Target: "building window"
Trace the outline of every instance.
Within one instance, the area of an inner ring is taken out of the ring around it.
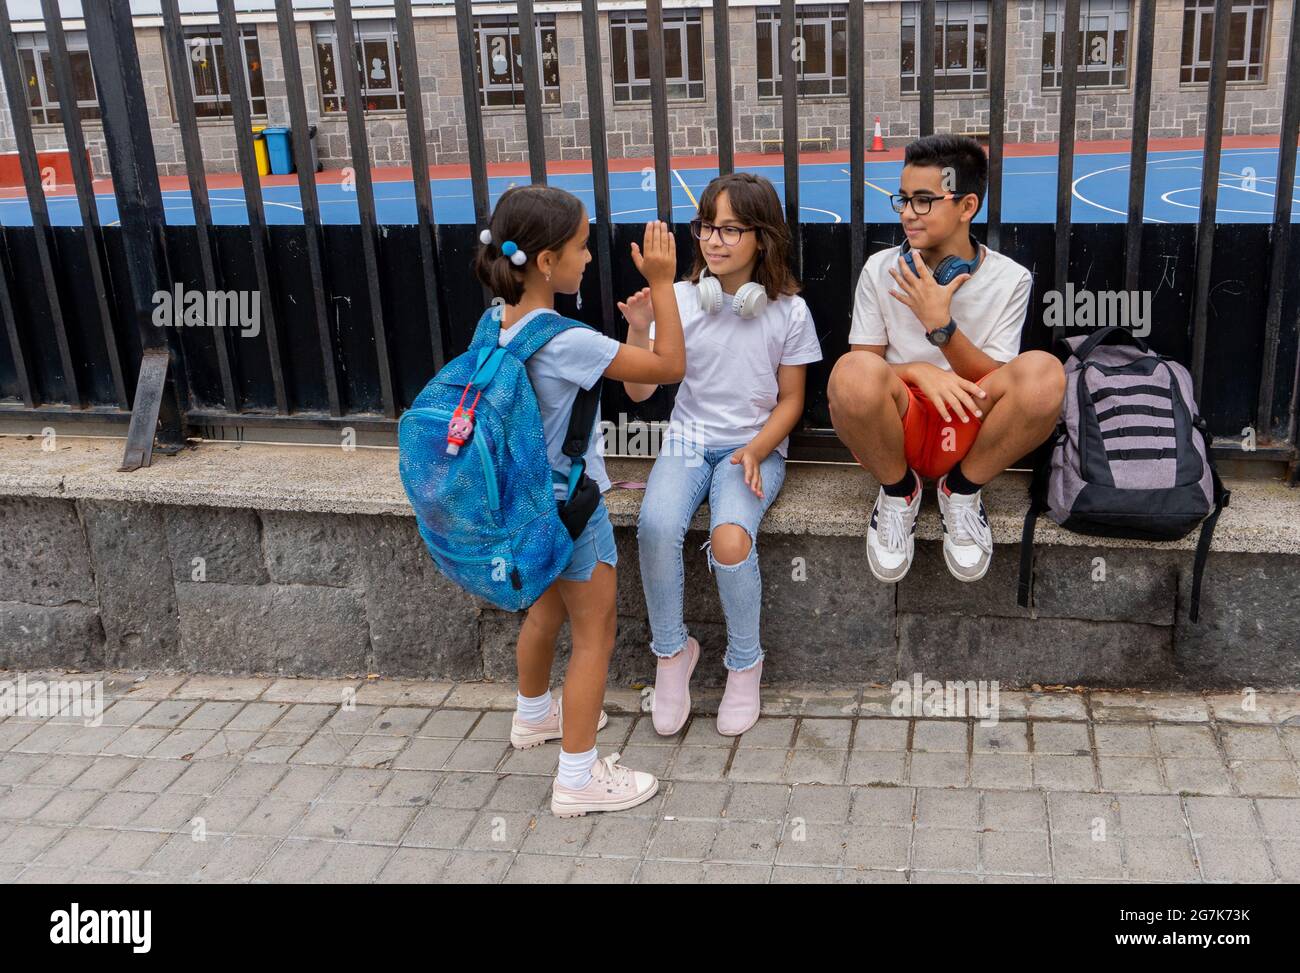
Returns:
[[[1080,11],[1080,49],[1077,78],[1078,87],[1121,86],[1127,82],[1131,0],[1082,0]],[[1060,87],[1063,74],[1063,33],[1057,26],[1063,23],[1064,0],[1048,0],[1044,21],[1042,84],[1043,89]]]
[[[670,99],[704,99],[704,82],[701,13],[697,10],[665,10],[663,14],[664,52],[666,91]],[[646,14],[639,12],[610,12],[609,17],[613,80],[613,95],[615,103],[646,102],[650,100],[650,74]]]
[[[510,16],[482,16],[475,19],[476,48],[478,52],[480,101],[486,107],[505,106],[520,107],[524,105],[523,55],[517,18]],[[539,74],[543,104],[556,105],[560,104],[558,41],[554,15],[538,15],[535,19]]]
[[[1235,0],[1231,8],[1228,53],[1227,80],[1232,81],[1264,81],[1264,46],[1267,26],[1268,0]],[[1210,81],[1213,39],[1214,0],[1185,0],[1181,70],[1182,83]]]
[[[798,94],[803,95],[847,95],[847,8],[842,5],[831,6],[797,6],[796,12],[795,56],[798,67]],[[759,97],[779,97],[782,92],[779,41],[780,8],[759,8],[757,15],[758,89]]]
[[[218,26],[185,27],[183,33],[189,57],[189,85],[196,116],[200,118],[231,117],[231,102],[223,40]],[[241,33],[244,50],[243,66],[252,116],[265,116],[267,112],[258,39],[254,25],[242,25]]]
[[[62,120],[52,63],[45,34],[17,34],[17,49],[22,75],[27,88],[27,96],[32,124],[60,124]],[[65,39],[71,65],[78,115],[83,120],[101,118],[91,65],[84,31],[65,32]]]
[[[971,91],[986,90],[988,85],[988,0],[968,0],[964,2],[944,2],[940,0],[935,6],[934,62],[936,91]],[[917,72],[919,59],[916,47],[917,26],[920,16],[919,3],[906,1],[902,6],[900,54],[902,92],[916,92],[918,88]]]
[[[399,47],[393,21],[366,20],[354,22],[354,56],[359,77],[364,112],[393,111],[404,109],[404,89]],[[328,113],[341,113],[347,110],[342,77],[337,69],[338,47],[335,25],[331,22],[318,22],[314,28],[322,111]]]

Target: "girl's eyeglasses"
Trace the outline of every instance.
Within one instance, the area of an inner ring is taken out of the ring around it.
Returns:
[[[721,242],[726,246],[734,246],[739,243],[744,233],[754,232],[756,228],[748,228],[733,226],[718,226],[696,219],[690,222],[691,233],[695,239],[702,241],[709,240],[715,231],[718,232]]]
[[[914,213],[919,216],[927,215],[931,210],[934,200],[955,199],[962,194],[952,193],[937,196],[918,194],[911,196],[893,193],[890,197],[892,207],[896,213],[902,214],[910,201]]]

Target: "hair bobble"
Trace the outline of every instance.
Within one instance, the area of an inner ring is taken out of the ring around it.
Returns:
[[[518,247],[514,241],[508,240],[501,245],[501,252],[510,259],[511,263],[521,267],[526,263],[527,257],[526,253]]]
[[[510,259],[511,263],[521,267],[526,263],[527,255],[524,251],[520,250],[514,241],[507,240],[500,245],[500,250],[503,255]],[[485,246],[491,245],[493,241],[490,228],[484,228],[479,235],[480,242]]]

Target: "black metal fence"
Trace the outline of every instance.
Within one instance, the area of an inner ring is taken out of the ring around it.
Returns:
[[[176,448],[196,426],[300,426],[393,431],[402,410],[445,359],[465,348],[485,298],[467,270],[490,204],[470,0],[454,0],[476,226],[434,224],[421,98],[404,99],[418,216],[416,225],[378,225],[358,70],[352,57],[339,57],[359,217],[357,226],[323,225],[311,167],[298,166],[303,225],[268,226],[264,214],[243,72],[228,72],[247,226],[214,226],[205,183],[203,154],[193,103],[174,99],[196,224],[170,227],[165,221],[129,0],[86,1],[84,15],[121,226],[98,223],[58,1],[40,0],[83,225],[51,227],[6,2],[0,0],[0,59],[33,226],[5,228],[0,256],[0,414],[54,422],[84,418],[130,421],[125,469],[148,464],[154,432],[161,448]],[[989,189],[984,241],[1034,269],[1035,288],[1022,347],[1049,347],[1054,336],[1035,312],[1045,291],[1086,279],[1089,287],[1154,291],[1152,344],[1190,366],[1212,431],[1238,439],[1247,425],[1257,433],[1254,457],[1295,458],[1300,258],[1291,216],[1300,110],[1300,0],[1293,0],[1273,223],[1215,224],[1227,74],[1230,0],[1216,0],[1198,225],[1145,225],[1143,216],[1155,27],[1154,2],[1138,0],[1128,223],[1072,225],[1070,209],[1080,31],[1064,31],[1055,225],[1002,222],[1007,17],[1005,3],[989,4]],[[785,212],[796,242],[794,259],[823,344],[825,361],[811,368],[804,427],[792,438],[794,459],[848,459],[830,427],[825,391],[830,368],[847,346],[853,287],[867,254],[900,241],[898,226],[864,223],[864,0],[848,0],[850,218],[847,224],[800,224],[797,85],[781,86]],[[581,0],[595,205],[595,271],[585,280],[582,309],[562,297],[561,310],[621,337],[614,301],[641,283],[625,255],[638,227],[612,222],[597,0]],[[235,289],[259,294],[261,329],[255,340],[237,338],[235,329],[155,327],[153,295],[176,284],[206,292]],[[658,218],[672,222],[669,130],[661,0],[646,0]],[[530,176],[541,183],[547,178],[533,0],[518,0]],[[274,0],[295,158],[309,159],[308,123],[291,0]],[[734,169],[730,35],[726,3],[713,3],[718,154],[721,172]],[[186,76],[188,55],[176,0],[161,0],[164,42],[173,77]],[[921,43],[919,58],[920,131],[934,131],[934,46]],[[605,415],[666,417],[672,389],[635,406],[610,382]],[[412,0],[393,0],[399,43],[408,56],[407,83],[419,88]],[[780,0],[781,77],[795,78],[795,0]],[[239,49],[234,0],[215,0],[225,50]],[[332,0],[340,51],[356,37],[348,0]],[[935,0],[920,0],[920,36],[934,35]],[[1079,24],[1081,0],[1064,0],[1064,24]],[[690,237],[677,225],[684,271]]]

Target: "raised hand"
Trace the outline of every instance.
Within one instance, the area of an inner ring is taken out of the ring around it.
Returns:
[[[622,313],[629,324],[630,329],[634,331],[647,331],[654,319],[654,314],[651,302],[651,292],[649,287],[645,287],[629,296],[625,302],[617,302],[618,310]]]
[[[639,247],[634,241],[631,245],[632,259],[638,270],[652,286],[666,284],[671,285],[676,275],[677,267],[674,237],[666,223],[659,221],[650,221],[646,226],[643,242]]]

